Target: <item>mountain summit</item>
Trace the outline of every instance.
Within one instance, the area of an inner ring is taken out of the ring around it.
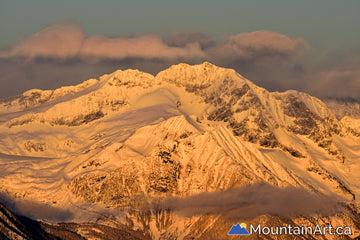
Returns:
[[[218,234],[222,220],[215,213],[211,216],[183,218],[170,210],[142,212],[143,199],[185,198],[204,193],[223,191],[257,183],[266,183],[279,188],[291,187],[304,189],[312,194],[336,196],[345,199],[346,208],[336,220],[338,224],[345,223],[357,228],[360,220],[358,199],[360,195],[360,148],[356,120],[349,117],[339,121],[321,100],[304,93],[291,90],[282,93],[269,91],[254,84],[233,70],[219,67],[206,62],[199,65],[177,64],[154,76],[137,70],[119,70],[96,79],[91,79],[79,85],[63,87],[55,90],[32,90],[0,102],[0,165],[0,190],[14,197],[63,209],[79,208],[72,220],[77,221],[85,217],[79,212],[90,212],[96,209],[114,210],[120,207],[128,209],[125,218],[129,227],[142,230],[156,239],[182,236],[222,238]],[[293,224],[311,223],[311,219],[293,218]],[[234,223],[227,222],[225,233]],[[265,221],[262,216],[253,221]],[[325,221],[333,221],[333,217]]]

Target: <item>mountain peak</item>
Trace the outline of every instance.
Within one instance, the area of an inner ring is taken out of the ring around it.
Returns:
[[[127,87],[146,85],[150,84],[154,80],[154,76],[148,73],[143,72],[138,70],[139,69],[132,70],[134,69],[128,69],[126,70],[118,70],[109,75],[106,75],[107,83],[107,85],[114,86],[129,86]]]
[[[196,65],[190,65],[183,63],[174,65],[167,69],[158,73],[156,78],[163,81],[167,81],[171,83],[174,83],[179,86],[189,86],[206,87],[216,82],[222,81],[226,79],[233,79],[246,80],[242,76],[232,69],[225,68],[219,67],[208,62],[204,62],[204,63]]]
[[[359,132],[360,120],[346,118],[340,123],[320,100],[307,94],[294,91],[272,92],[257,86],[234,71],[205,62],[199,65],[177,64],[155,76],[136,70],[119,70],[96,79],[89,80],[79,85],[44,91],[35,89],[0,103],[0,162],[3,166],[0,171],[0,190],[14,196],[60,208],[75,209],[74,222],[79,220],[77,205],[92,219],[99,221],[89,213],[103,212],[101,206],[109,210],[130,207],[120,220],[132,226],[143,226],[145,232],[160,234],[164,238],[173,238],[191,230],[177,226],[207,226],[207,220],[177,217],[171,207],[161,213],[156,206],[153,211],[140,212],[143,200],[152,199],[161,200],[169,196],[182,198],[199,193],[214,192],[215,200],[228,189],[254,183],[263,182],[279,187],[291,186],[321,194],[338,195],[353,201],[344,207],[353,219],[353,226],[358,232],[359,212],[358,199],[360,193]],[[227,196],[238,196],[238,191],[230,191]],[[342,221],[339,214],[329,221]],[[265,189],[265,193],[274,192],[275,188]],[[253,185],[256,192],[264,188]],[[346,223],[352,224],[344,214]],[[239,232],[243,226],[235,225]],[[318,221],[312,217],[311,222]],[[200,205],[206,201],[198,201]],[[219,220],[223,228],[223,220]],[[6,221],[10,218],[0,218]]]

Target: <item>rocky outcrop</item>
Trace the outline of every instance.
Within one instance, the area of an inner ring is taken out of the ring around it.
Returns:
[[[358,229],[358,169],[357,121],[351,118],[338,121],[329,109],[318,99],[304,93],[289,91],[282,93],[268,91],[255,85],[231,69],[219,68],[209,63],[193,66],[179,64],[159,73],[156,77],[136,70],[118,71],[84,85],[47,92],[36,90],[24,94],[24,99],[16,98],[3,101],[0,131],[0,165],[0,189],[16,196],[51,205],[66,206],[73,205],[100,206],[107,210],[123,209],[122,224],[113,226],[115,219],[103,223],[73,224],[68,223],[54,224],[32,222],[39,225],[40,233],[60,239],[71,235],[74,239],[91,238],[115,238],[122,234],[128,239],[133,237],[139,239],[150,237],[160,239],[174,239],[181,235],[184,239],[201,238],[223,238],[220,232],[227,232],[230,222],[217,214],[200,216],[182,217],[169,208],[145,208],[147,204],[170,197],[183,198],[202,193],[225,191],[229,189],[262,182],[281,188],[288,186],[300,187],[317,194],[335,194],[349,199],[341,216],[342,222],[348,216],[355,229]],[[319,218],[299,218],[284,219],[277,216],[261,216],[253,221],[297,224],[331,220]],[[20,236],[21,230],[14,232]]]

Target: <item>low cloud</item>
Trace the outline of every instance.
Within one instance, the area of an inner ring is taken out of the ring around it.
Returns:
[[[6,59],[11,58],[23,58],[28,60],[32,60],[38,58],[45,58],[63,60],[77,58],[83,61],[116,60],[122,60],[131,58],[148,59],[161,59],[165,60],[180,59],[202,59],[206,57],[204,52],[200,48],[199,42],[190,42],[180,47],[167,45],[160,36],[152,34],[144,35],[136,37],[116,37],[110,38],[98,35],[96,36],[86,36],[79,25],[73,22],[62,22],[49,26],[37,33],[22,39],[9,49],[0,52],[0,58]]]
[[[227,218],[232,219],[240,218],[245,219],[251,219],[261,215],[267,214],[285,217],[292,217],[300,215],[304,216],[323,215],[330,215],[336,213],[339,209],[339,201],[346,201],[336,196],[328,196],[311,193],[304,189],[291,187],[279,188],[267,184],[261,183],[219,192],[208,193],[204,193],[186,198],[176,198],[167,200],[160,206],[173,210],[179,214],[185,216],[216,214],[220,214]]]
[[[53,58],[64,59],[71,58],[77,56],[82,45],[85,37],[85,35],[82,30],[78,25],[73,22],[63,22],[51,25],[37,33],[30,36],[25,37],[17,42],[11,49],[0,52],[0,58],[8,58],[17,57],[29,59],[33,59],[38,57],[49,58]]]
[[[309,93],[326,98],[337,98],[342,99],[351,98],[355,99],[360,100],[360,61],[355,63],[341,66],[334,66],[326,67],[317,72],[307,75],[308,79],[306,81],[306,89]]]
[[[134,68],[154,74],[172,65],[182,62],[196,64],[208,61],[222,67],[232,68],[256,84],[271,91],[284,91],[290,89],[304,91],[321,98],[335,97],[360,99],[360,75],[359,71],[360,61],[358,57],[360,51],[351,51],[350,53],[333,55],[316,51],[302,38],[291,37],[277,32],[263,31],[247,32],[232,36],[226,36],[219,40],[202,32],[181,32],[166,36],[151,34],[132,36],[107,37],[99,35],[87,36],[79,25],[72,21],[53,24],[35,34],[25,37],[17,42],[10,48],[0,50],[0,70],[2,74],[0,82],[4,87],[0,89],[0,98],[4,98],[21,93],[31,88],[53,89],[63,85],[73,84],[119,69]]]
[[[209,49],[208,52],[216,59],[221,59],[231,61],[238,59],[247,59],[263,57],[289,57],[298,55],[309,48],[309,46],[306,41],[300,38],[292,38],[276,32],[266,31],[256,31],[254,32],[242,33],[235,36],[231,36],[222,43]]]
[[[198,58],[200,59],[205,57],[205,55],[200,48],[199,44],[195,43],[190,43],[182,47],[172,47],[165,44],[161,38],[155,35],[145,35],[138,37],[126,37],[108,38],[101,36],[95,36],[87,38],[84,42],[78,54],[85,59],[89,57],[93,59],[125,59],[130,58],[153,59],[162,59],[166,60],[177,59],[194,59]]]
[[[0,203],[4,205],[8,209],[17,215],[24,216],[32,219],[37,220],[47,221],[55,223],[64,222],[95,222],[100,218],[107,219],[105,218],[114,219],[114,217],[120,218],[124,218],[126,214],[123,209],[117,209],[105,208],[100,204],[89,203],[75,204],[65,207],[56,207],[49,204],[37,202],[29,200],[11,196],[5,193],[0,193]]]
[[[73,22],[62,22],[49,26],[37,33],[23,38],[8,50],[3,50],[0,54],[0,58],[21,58],[28,59],[43,58],[58,59],[62,60],[69,59],[78,58],[84,61],[107,60],[142,59],[159,59],[165,61],[177,59],[181,59],[185,61],[197,61],[210,60],[219,61],[241,59],[257,58],[267,56],[293,56],[306,49],[308,45],[303,39],[294,39],[279,33],[266,31],[259,31],[230,36],[222,42],[218,43],[211,37],[203,33],[197,32],[185,32],[163,37],[154,34],[150,34],[133,37],[113,37],[111,38],[99,35],[93,36],[86,36],[79,25]]]
[[[56,222],[60,222],[67,221],[73,218],[73,214],[68,210],[58,208],[45,204],[38,203],[33,201],[16,198],[8,195],[4,193],[0,193],[0,202],[3,204],[13,212],[19,215],[26,216],[33,219],[39,219],[51,221]]]
[[[174,47],[184,47],[189,44],[193,44],[195,43],[199,44],[202,49],[208,48],[213,46],[216,44],[216,40],[212,37],[206,34],[199,32],[182,32],[164,37],[164,42],[168,45]]]

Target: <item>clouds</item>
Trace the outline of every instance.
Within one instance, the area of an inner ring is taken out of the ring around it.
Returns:
[[[342,66],[328,67],[317,73],[315,73],[311,76],[308,76],[309,79],[313,79],[313,81],[306,81],[308,91],[313,94],[327,98],[352,98],[360,100],[360,62],[356,64],[351,64],[346,66]]]
[[[222,192],[204,193],[186,198],[181,198],[169,199],[162,203],[162,207],[168,208],[173,210],[181,215],[185,216],[215,214],[220,214],[227,218],[234,219],[251,219],[261,215],[268,214],[283,217],[292,217],[300,215],[305,216],[312,216],[318,214],[328,215],[333,214],[339,209],[339,200],[345,201],[335,196],[317,195],[301,188],[290,187],[280,188],[263,183],[258,184],[254,184],[239,188],[230,189]]]
[[[155,35],[145,35],[138,37],[126,37],[108,38],[101,36],[95,36],[87,38],[84,42],[78,54],[85,59],[89,57],[93,59],[118,59],[120,60],[129,58],[150,59],[161,59],[165,60],[180,59],[200,59],[205,57],[205,55],[200,49],[199,44],[193,43],[189,43],[182,47],[173,47],[166,45],[162,39]]]
[[[106,37],[99,35],[88,35],[74,22],[69,21],[50,25],[37,33],[23,38],[7,49],[0,50],[0,69],[2,73],[0,80],[0,84],[7,87],[0,88],[0,99],[21,93],[30,88],[53,88],[67,84],[78,83],[90,77],[95,77],[119,69],[134,68],[154,74],[172,65],[182,62],[190,64],[196,64],[208,61],[219,66],[232,68],[255,83],[271,91],[284,91],[290,89],[308,92],[320,98],[335,97],[350,97],[360,99],[360,89],[359,76],[360,61],[358,57],[360,51],[350,51],[342,56],[319,52],[302,38],[291,37],[277,32],[267,31],[246,32],[222,37],[220,40],[201,32],[181,32],[166,36],[162,36],[158,34],[148,34],[129,36]]]
[[[55,24],[51,25],[37,33],[30,36],[25,37],[19,41],[10,49],[6,51],[0,52],[0,57],[4,58],[21,57],[19,58],[33,59],[38,57],[49,58],[56,58],[63,59],[75,57],[78,53],[82,45],[85,35],[82,30],[79,26],[72,22],[62,22]]]
[[[270,55],[283,56],[289,56],[294,55],[306,49],[307,43],[302,39],[294,39],[279,33],[264,31],[260,31],[248,33],[244,33],[234,36],[230,36],[223,42],[218,43],[214,38],[203,33],[197,32],[185,32],[163,37],[153,34],[149,34],[133,37],[123,36],[110,38],[98,35],[94,36],[86,36],[79,25],[73,22],[61,22],[49,26],[37,33],[22,39],[9,49],[0,53],[0,58],[23,58],[28,59],[43,58],[58,59],[62,60],[74,58],[79,58],[85,61],[104,60],[143,59],[154,59],[166,61],[170,60],[179,59],[186,61],[202,61],[212,59],[216,61],[258,57]]]
[[[121,60],[130,58],[147,59],[160,59],[164,60],[181,59],[198,59],[205,58],[205,54],[200,48],[200,44],[196,42],[190,42],[179,47],[167,45],[160,36],[152,34],[144,35],[136,37],[116,37],[110,38],[98,35],[96,36],[86,36],[80,27],[75,22],[62,22],[49,26],[37,33],[22,39],[9,49],[4,51],[0,52],[0,57],[4,59],[13,58],[23,58],[28,60],[32,60],[38,58],[45,58],[61,60],[66,60],[76,58],[86,61],[117,60]]]
[[[231,36],[224,42],[212,48],[208,51],[214,58],[219,59],[227,59],[231,61],[238,59],[246,59],[263,57],[270,56],[285,57],[289,57],[297,55],[310,48],[306,41],[300,38],[291,38],[285,35],[279,33],[267,31],[256,31],[254,32],[246,33],[242,33],[235,36]]]
[[[164,42],[170,46],[179,47],[183,47],[189,44],[196,43],[198,43],[202,49],[204,49],[212,46],[216,44],[216,40],[212,37],[206,34],[199,32],[181,32],[175,34],[164,37]]]
[[[67,221],[73,218],[73,214],[68,210],[55,207],[51,206],[47,204],[43,204],[33,201],[12,197],[9,195],[4,193],[0,193],[0,202],[12,211],[19,215],[27,216],[33,219],[39,219],[56,222],[63,221]]]

